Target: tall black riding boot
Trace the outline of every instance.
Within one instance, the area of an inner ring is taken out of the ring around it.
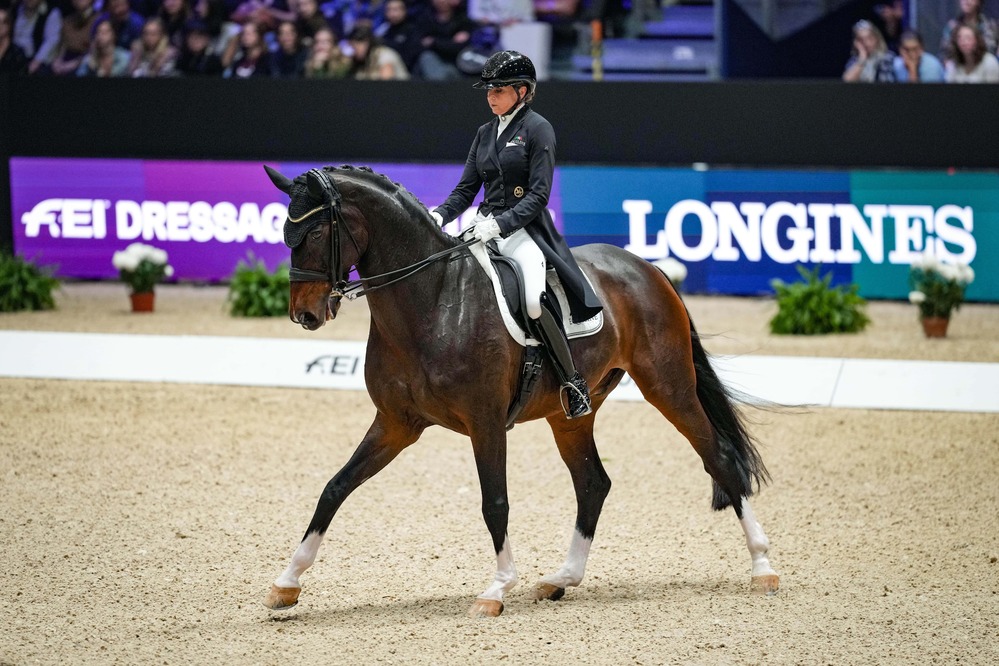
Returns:
[[[575,368],[565,333],[560,318],[555,316],[547,302],[547,297],[542,295],[542,316],[532,322],[536,333],[547,349],[562,386],[562,390],[567,396],[562,402],[567,419],[579,418],[592,412],[589,393],[586,381]]]

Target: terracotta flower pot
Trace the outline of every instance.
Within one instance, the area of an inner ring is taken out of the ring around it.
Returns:
[[[150,291],[151,292],[132,293],[130,295],[132,311],[135,312],[153,312],[154,310],[155,293]]]
[[[921,321],[926,338],[941,338],[946,337],[949,318],[941,317],[923,317]]]

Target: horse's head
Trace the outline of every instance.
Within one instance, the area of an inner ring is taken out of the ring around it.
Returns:
[[[337,314],[343,294],[341,290],[345,284],[352,265],[357,261],[359,252],[341,213],[341,194],[327,171],[314,169],[291,180],[270,167],[265,166],[266,172],[276,187],[291,197],[284,227],[284,242],[291,249],[290,292],[289,317],[308,330],[316,330]],[[341,235],[347,235],[348,241],[341,252]]]

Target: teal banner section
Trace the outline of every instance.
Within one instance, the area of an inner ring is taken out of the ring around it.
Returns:
[[[832,273],[834,284],[858,283],[862,295],[872,298],[907,299],[909,264],[928,252],[948,263],[968,263],[977,273],[967,292],[967,300],[999,302],[999,172],[980,172],[707,170],[643,167],[562,167],[560,171],[564,230],[570,245],[604,242],[623,247],[651,261],[672,256],[689,269],[684,289],[694,293],[770,294],[772,280],[798,281],[798,266],[820,266],[821,274]]]
[[[891,261],[875,262],[866,255],[861,263],[854,267],[854,278],[865,296],[876,298],[906,298],[908,293],[908,262],[903,257],[930,251],[939,257],[970,263],[977,276],[965,293],[970,301],[999,301],[999,173],[946,173],[866,172],[852,172],[850,179],[851,202],[859,209],[891,203],[895,207],[887,210],[882,236],[886,252],[890,260],[893,251],[899,264]]]

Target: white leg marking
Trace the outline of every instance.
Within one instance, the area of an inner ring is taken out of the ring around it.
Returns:
[[[310,533],[300,544],[293,555],[290,563],[286,570],[277,578],[274,584],[279,587],[288,588],[300,588],[299,578],[314,562],[324,535],[316,533]]]
[[[577,529],[573,535],[566,561],[558,571],[554,573],[541,578],[541,582],[561,588],[576,586],[580,584],[584,576],[589,553],[593,539],[584,537]]]
[[[747,546],[752,559],[752,576],[769,575],[777,574],[772,568],[767,557],[769,546],[769,541],[762,528],[757,521],[747,498],[742,498],[742,517],[740,522],[746,537]]]
[[[497,569],[494,580],[487,590],[478,596],[479,598],[502,601],[506,592],[510,591],[517,583],[518,579],[508,535],[506,536],[502,550],[497,555]]]

